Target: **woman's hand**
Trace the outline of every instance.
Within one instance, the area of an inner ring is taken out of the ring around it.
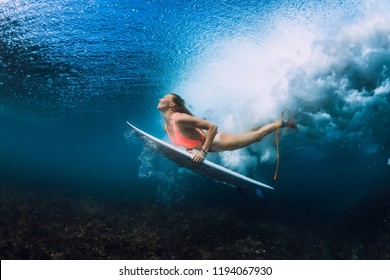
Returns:
[[[206,156],[203,152],[196,150],[197,151],[194,151],[191,153],[195,155],[193,157],[192,160],[199,163],[204,160]]]

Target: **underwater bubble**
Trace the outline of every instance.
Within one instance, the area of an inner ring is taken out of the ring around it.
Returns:
[[[175,203],[185,198],[185,195],[191,190],[190,186],[194,176],[194,173],[186,169],[178,167],[177,165],[155,152],[152,148],[145,146],[138,159],[141,163],[139,167],[138,177],[144,180],[151,180],[156,186],[156,192],[157,200],[166,206],[169,207]]]
[[[124,137],[126,141],[126,143],[137,143],[139,142],[139,138],[134,130],[128,130],[124,132]]]
[[[152,176],[157,178],[164,177],[164,173],[158,172],[154,169],[153,163],[156,157],[155,153],[152,152],[151,149],[146,146],[144,146],[143,150],[138,159],[141,163],[139,167],[139,174],[138,174],[140,178],[148,178],[152,177]]]

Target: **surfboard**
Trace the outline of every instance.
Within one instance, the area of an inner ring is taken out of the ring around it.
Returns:
[[[149,134],[141,130],[128,122],[126,123],[135,131],[137,136],[142,138],[147,145],[160,154],[179,165],[177,166],[183,167],[206,176],[218,182],[237,188],[264,188],[273,190],[274,188],[268,185],[250,178],[205,159],[200,163],[194,162],[192,159],[193,155],[182,148],[172,145]]]

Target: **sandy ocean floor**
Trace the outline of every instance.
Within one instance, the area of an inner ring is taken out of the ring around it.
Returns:
[[[66,189],[54,186],[37,187],[36,185],[2,181],[0,185],[0,258],[5,259],[390,259],[390,232],[387,224],[378,225],[368,218],[363,218],[350,222],[341,221],[335,222],[331,228],[312,223],[297,222],[288,217],[284,219],[272,212],[250,203],[239,206],[226,203],[206,203],[199,201],[182,201],[169,207],[151,197],[141,196],[135,197],[134,193],[124,191],[111,194],[98,190],[90,190]],[[265,212],[259,215],[256,210]]]

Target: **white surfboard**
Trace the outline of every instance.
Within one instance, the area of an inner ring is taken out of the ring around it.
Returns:
[[[145,142],[149,146],[162,155],[171,160],[180,166],[204,175],[216,181],[235,187],[247,187],[258,188],[275,189],[270,186],[255,180],[233,171],[209,161],[205,159],[201,163],[197,163],[192,160],[193,155],[181,148],[170,144],[155,137],[139,129],[128,122],[127,123]]]

